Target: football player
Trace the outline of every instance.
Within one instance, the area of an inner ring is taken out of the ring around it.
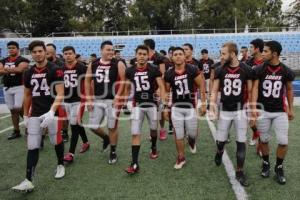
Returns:
[[[33,41],[29,44],[29,48],[32,57],[36,64],[25,72],[24,77],[24,122],[28,132],[27,141],[27,147],[28,149],[27,156],[26,179],[18,185],[12,188],[15,191],[25,192],[32,191],[34,188],[32,181],[39,157],[39,151],[43,129],[47,127],[49,137],[52,144],[55,145],[55,149],[58,161],[55,177],[57,180],[65,176],[65,169],[63,163],[64,146],[61,134],[61,122],[57,116],[57,111],[64,97],[63,70],[53,63],[46,60],[46,48],[43,41]]]
[[[284,175],[283,162],[287,152],[288,146],[288,134],[289,120],[294,120],[293,101],[293,89],[292,82],[295,77],[295,73],[287,66],[280,62],[279,57],[282,50],[282,47],[280,43],[276,41],[269,41],[265,43],[262,55],[265,62],[254,69],[254,83],[252,96],[253,102],[253,119],[252,124],[254,124],[258,116],[257,128],[260,133],[260,137],[263,162],[261,175],[266,178],[270,176],[269,146],[268,144],[271,139],[271,127],[274,127],[278,145],[277,147],[275,171],[278,184],[286,184],[286,179]],[[286,110],[285,98],[288,102],[288,109]]]

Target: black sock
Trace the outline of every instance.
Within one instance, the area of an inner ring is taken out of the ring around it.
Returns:
[[[79,127],[81,126],[77,125],[71,125],[71,130],[72,132],[70,145],[69,152],[73,154],[75,153],[75,150],[77,145],[79,134],[80,129]]]
[[[269,163],[269,155],[263,155],[262,157],[263,161],[264,161],[268,163]]]
[[[138,164],[138,156],[140,148],[140,145],[132,145],[132,163],[134,164]]]
[[[110,141],[109,136],[106,134],[103,136],[100,137],[104,140],[102,141],[109,142]]]
[[[246,144],[241,142],[236,142],[237,146],[236,156],[237,162],[237,167],[238,169],[242,169],[243,168],[246,155]]]
[[[254,126],[250,128],[253,130],[251,131],[256,132],[257,131],[257,127],[255,126]]]
[[[115,153],[116,151],[116,145],[112,145],[110,146],[111,150],[111,153]]]
[[[32,150],[28,150],[27,157],[27,163],[26,174],[26,178],[30,181],[32,181],[33,176],[34,176],[35,169],[38,162],[39,154],[39,149],[36,149]]]
[[[283,164],[283,159],[277,157],[276,162],[276,167],[278,167],[278,166]]]
[[[64,135],[68,135],[68,129],[64,129],[62,130]]]
[[[219,152],[217,153],[222,155],[224,151],[225,142],[216,141],[218,151]]]
[[[150,131],[151,141],[151,148],[152,150],[156,150],[157,138],[157,130],[152,130]]]
[[[60,144],[55,145],[55,149],[57,157],[58,163],[58,165],[63,165],[64,149],[64,145],[62,141]]]
[[[20,130],[14,130],[14,133],[19,134],[20,134]]]
[[[88,140],[84,127],[83,127],[79,125],[77,126],[79,126],[78,130],[79,128],[79,133],[81,138],[83,142],[83,143],[87,143],[88,141]]]

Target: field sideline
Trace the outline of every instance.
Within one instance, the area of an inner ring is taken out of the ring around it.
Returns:
[[[54,150],[47,138],[44,149],[40,153],[40,157],[34,182],[36,187],[34,192],[27,194],[20,194],[12,192],[10,188],[23,180],[25,175],[26,147],[25,136],[17,140],[8,142],[6,138],[10,131],[2,132],[0,136],[0,156],[0,199],[70,199],[171,199],[235,199],[235,195],[228,180],[224,167],[216,167],[214,163],[215,146],[206,121],[201,121],[199,126],[200,134],[198,140],[198,151],[196,155],[192,155],[186,147],[187,165],[181,170],[177,171],[173,169],[176,154],[173,136],[169,136],[168,140],[163,142],[159,141],[158,146],[160,153],[159,158],[153,161],[149,159],[150,143],[147,139],[149,134],[147,126],[145,124],[140,157],[140,173],[130,177],[123,171],[129,163],[131,154],[129,121],[122,121],[120,125],[120,139],[117,151],[119,158],[118,163],[113,166],[107,165],[108,153],[100,153],[102,145],[99,138],[88,131],[88,137],[91,143],[91,149],[84,154],[76,154],[74,163],[66,168],[66,178],[59,180],[54,180],[54,171],[56,167],[56,158]],[[261,160],[256,156],[254,147],[247,146],[246,173],[249,178],[250,186],[245,189],[250,199],[270,199],[274,200],[289,199],[299,199],[300,174],[298,170],[300,163],[300,156],[298,147],[300,143],[299,130],[299,122],[300,108],[295,108],[296,118],[290,125],[289,140],[289,151],[284,165],[286,170],[287,184],[283,186],[276,183],[273,178],[273,171],[275,159],[274,147],[271,156],[272,173],[270,179],[261,179],[260,174]],[[235,166],[235,148],[234,135],[231,135],[232,142],[226,148],[230,158]],[[0,122],[0,131],[11,126],[10,118],[2,118]],[[69,143],[65,144],[65,151],[68,151]],[[274,139],[271,146],[275,147]],[[251,137],[250,130],[248,136]]]

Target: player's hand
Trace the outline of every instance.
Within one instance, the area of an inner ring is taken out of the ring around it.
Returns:
[[[206,104],[202,104],[200,108],[200,116],[204,116],[206,114],[207,110]]]
[[[259,115],[259,113],[257,109],[255,109],[251,111],[250,116],[250,122],[249,123],[250,127],[255,126],[257,121],[257,119]]]
[[[89,112],[92,112],[94,108],[93,103],[94,102],[90,99],[87,99],[86,101],[86,105]]]
[[[215,107],[211,105],[209,110],[208,117],[209,119],[213,121],[216,120],[217,120],[217,113],[216,108],[213,108]]]
[[[40,125],[41,128],[46,128],[50,123],[54,121],[54,118],[55,112],[51,110],[49,111],[43,115],[38,118],[42,120],[42,123]]]
[[[28,120],[29,120],[28,116],[23,116],[23,121],[26,128],[27,128],[28,124]]]
[[[290,109],[288,109],[287,114],[288,114],[288,118],[290,121],[294,119],[294,111]]]

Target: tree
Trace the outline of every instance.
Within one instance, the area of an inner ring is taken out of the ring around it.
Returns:
[[[292,6],[292,9],[286,13],[285,17],[285,21],[286,20],[288,25],[291,26],[296,26],[294,27],[300,26],[300,0],[296,0],[294,1],[289,5]]]

